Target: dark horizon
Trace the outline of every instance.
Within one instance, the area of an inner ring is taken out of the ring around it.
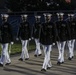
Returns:
[[[5,9],[5,2],[6,0],[0,0],[0,11],[4,10],[4,11],[8,9]],[[71,7],[71,8],[75,8],[76,11],[76,0],[72,0],[72,4],[74,7]],[[61,1],[59,0],[59,1]],[[47,1],[47,0],[46,0]],[[58,1],[58,0],[57,1]],[[63,1],[64,1],[64,0]],[[74,9],[73,9],[74,10]]]
[[[4,9],[5,4],[5,0],[0,0],[0,9]]]

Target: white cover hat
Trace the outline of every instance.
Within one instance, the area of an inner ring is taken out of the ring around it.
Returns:
[[[55,13],[57,14],[58,17],[59,15],[59,13]]]
[[[51,14],[46,14],[46,13],[42,15],[50,17],[53,15]]]
[[[47,16],[51,17],[53,15],[51,14],[47,14]]]
[[[64,14],[65,13],[60,13],[60,16],[63,16]]]
[[[68,14],[68,16],[71,16],[71,14]]]
[[[69,17],[74,17],[74,14],[68,14]]]
[[[35,18],[39,18],[40,20],[41,16],[35,16]]]
[[[74,17],[74,14],[71,14],[71,17]]]
[[[4,17],[8,18],[10,16],[7,14],[1,14],[2,17]]]
[[[25,18],[29,15],[24,14],[26,15],[21,15],[21,17],[25,17]]]
[[[65,14],[63,13],[57,13],[57,16],[63,16]]]

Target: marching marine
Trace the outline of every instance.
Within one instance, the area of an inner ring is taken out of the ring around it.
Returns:
[[[1,40],[2,50],[1,54],[0,65],[5,65],[3,64],[8,65],[11,63],[10,57],[8,51],[8,46],[9,44],[13,44],[13,40],[12,29],[11,25],[7,22],[7,20],[9,16],[8,14],[1,14],[2,20],[2,25],[0,26],[1,36]]]
[[[33,27],[33,37],[35,41],[36,45],[35,55],[33,56],[37,56],[35,57],[40,56],[41,56],[41,52],[39,40],[40,36],[39,38],[40,34],[39,36],[40,32],[41,23],[40,20],[41,16],[35,16],[36,21],[35,22],[34,26]]]
[[[67,39],[68,40],[67,36],[68,38],[69,34],[68,26],[66,22],[66,21],[63,20],[64,16],[63,18],[64,14],[65,13],[57,13],[58,19],[58,21],[54,24],[56,24],[58,37],[57,38],[57,44],[59,52],[58,60],[57,64],[60,65],[60,64],[64,63],[64,50]]]
[[[51,62],[50,61],[50,53],[52,49],[52,44],[55,43],[55,29],[54,31],[55,27],[54,23],[50,21],[51,19],[52,14],[44,14],[45,21],[46,22],[41,25],[40,34],[40,42],[43,46],[44,54],[45,55],[43,65],[41,71],[46,71],[46,70],[51,68],[52,66]]]
[[[67,41],[68,46],[69,50],[69,58],[67,59],[71,60],[72,60],[72,59],[74,55],[74,45],[76,37],[76,21],[74,21],[74,14],[68,14],[69,21],[67,22],[69,27],[70,27],[70,35],[71,37],[69,41]]]
[[[20,23],[18,34],[18,38],[20,38],[22,45],[22,52],[19,60],[23,61],[24,60],[28,60],[29,58],[29,56],[27,46],[29,39],[31,35],[30,33],[31,31],[30,30],[30,26],[28,21],[27,23],[27,15],[25,14],[23,15],[21,15],[22,21],[22,23]]]

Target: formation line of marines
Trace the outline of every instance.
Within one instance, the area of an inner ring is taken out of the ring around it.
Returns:
[[[19,59],[20,61],[24,61],[29,59],[29,55],[27,45],[29,41],[33,39],[34,40],[36,45],[36,49],[34,55],[35,57],[43,55],[42,54],[42,52],[40,46],[42,46],[44,53],[44,59],[41,71],[46,71],[46,70],[51,68],[52,66],[52,64],[50,58],[50,54],[52,50],[52,46],[55,44],[57,44],[58,49],[59,53],[57,64],[59,65],[63,63],[64,63],[64,52],[65,44],[69,45],[68,46],[69,52],[68,50],[69,54],[68,59],[71,60],[74,56],[74,45],[76,37],[76,20],[74,18],[74,14],[67,14],[68,18],[68,19],[66,22],[64,19],[64,13],[56,13],[58,20],[54,22],[52,20],[53,15],[49,13],[45,13],[43,14],[45,21],[46,22],[41,22],[41,16],[39,15],[35,15],[35,22],[31,29],[30,27],[30,23],[27,20],[28,15],[26,14],[21,15],[22,21],[19,26],[18,34],[17,35],[16,40],[19,40],[20,38],[22,45],[22,50],[21,55]],[[8,65],[12,62],[11,61],[9,54],[8,49],[9,44],[13,44],[14,43],[13,38],[12,28],[11,24],[7,22],[7,20],[9,16],[8,14],[1,14],[2,20],[2,24],[0,26],[0,41],[2,50],[1,55],[0,62],[0,66],[3,66]]]

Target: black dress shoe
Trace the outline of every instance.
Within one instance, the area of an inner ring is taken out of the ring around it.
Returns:
[[[3,64],[0,63],[0,67],[3,67]]]
[[[74,58],[74,56],[71,57]]]
[[[61,62],[61,64],[64,64],[64,62]]]
[[[37,57],[36,53],[34,56]]]
[[[43,55],[41,54],[37,55],[39,56]]]
[[[72,60],[72,57],[69,57],[68,60]]]
[[[12,63],[7,63],[4,65],[10,65]]]
[[[51,67],[47,67],[48,71]]]
[[[46,70],[47,69],[42,68],[44,69],[42,69],[40,70],[45,72]]]
[[[20,58],[17,60],[24,61],[22,60],[24,59]]]
[[[24,59],[26,60],[30,59],[28,58]]]
[[[57,64],[57,65],[61,65],[62,63],[58,61]]]

